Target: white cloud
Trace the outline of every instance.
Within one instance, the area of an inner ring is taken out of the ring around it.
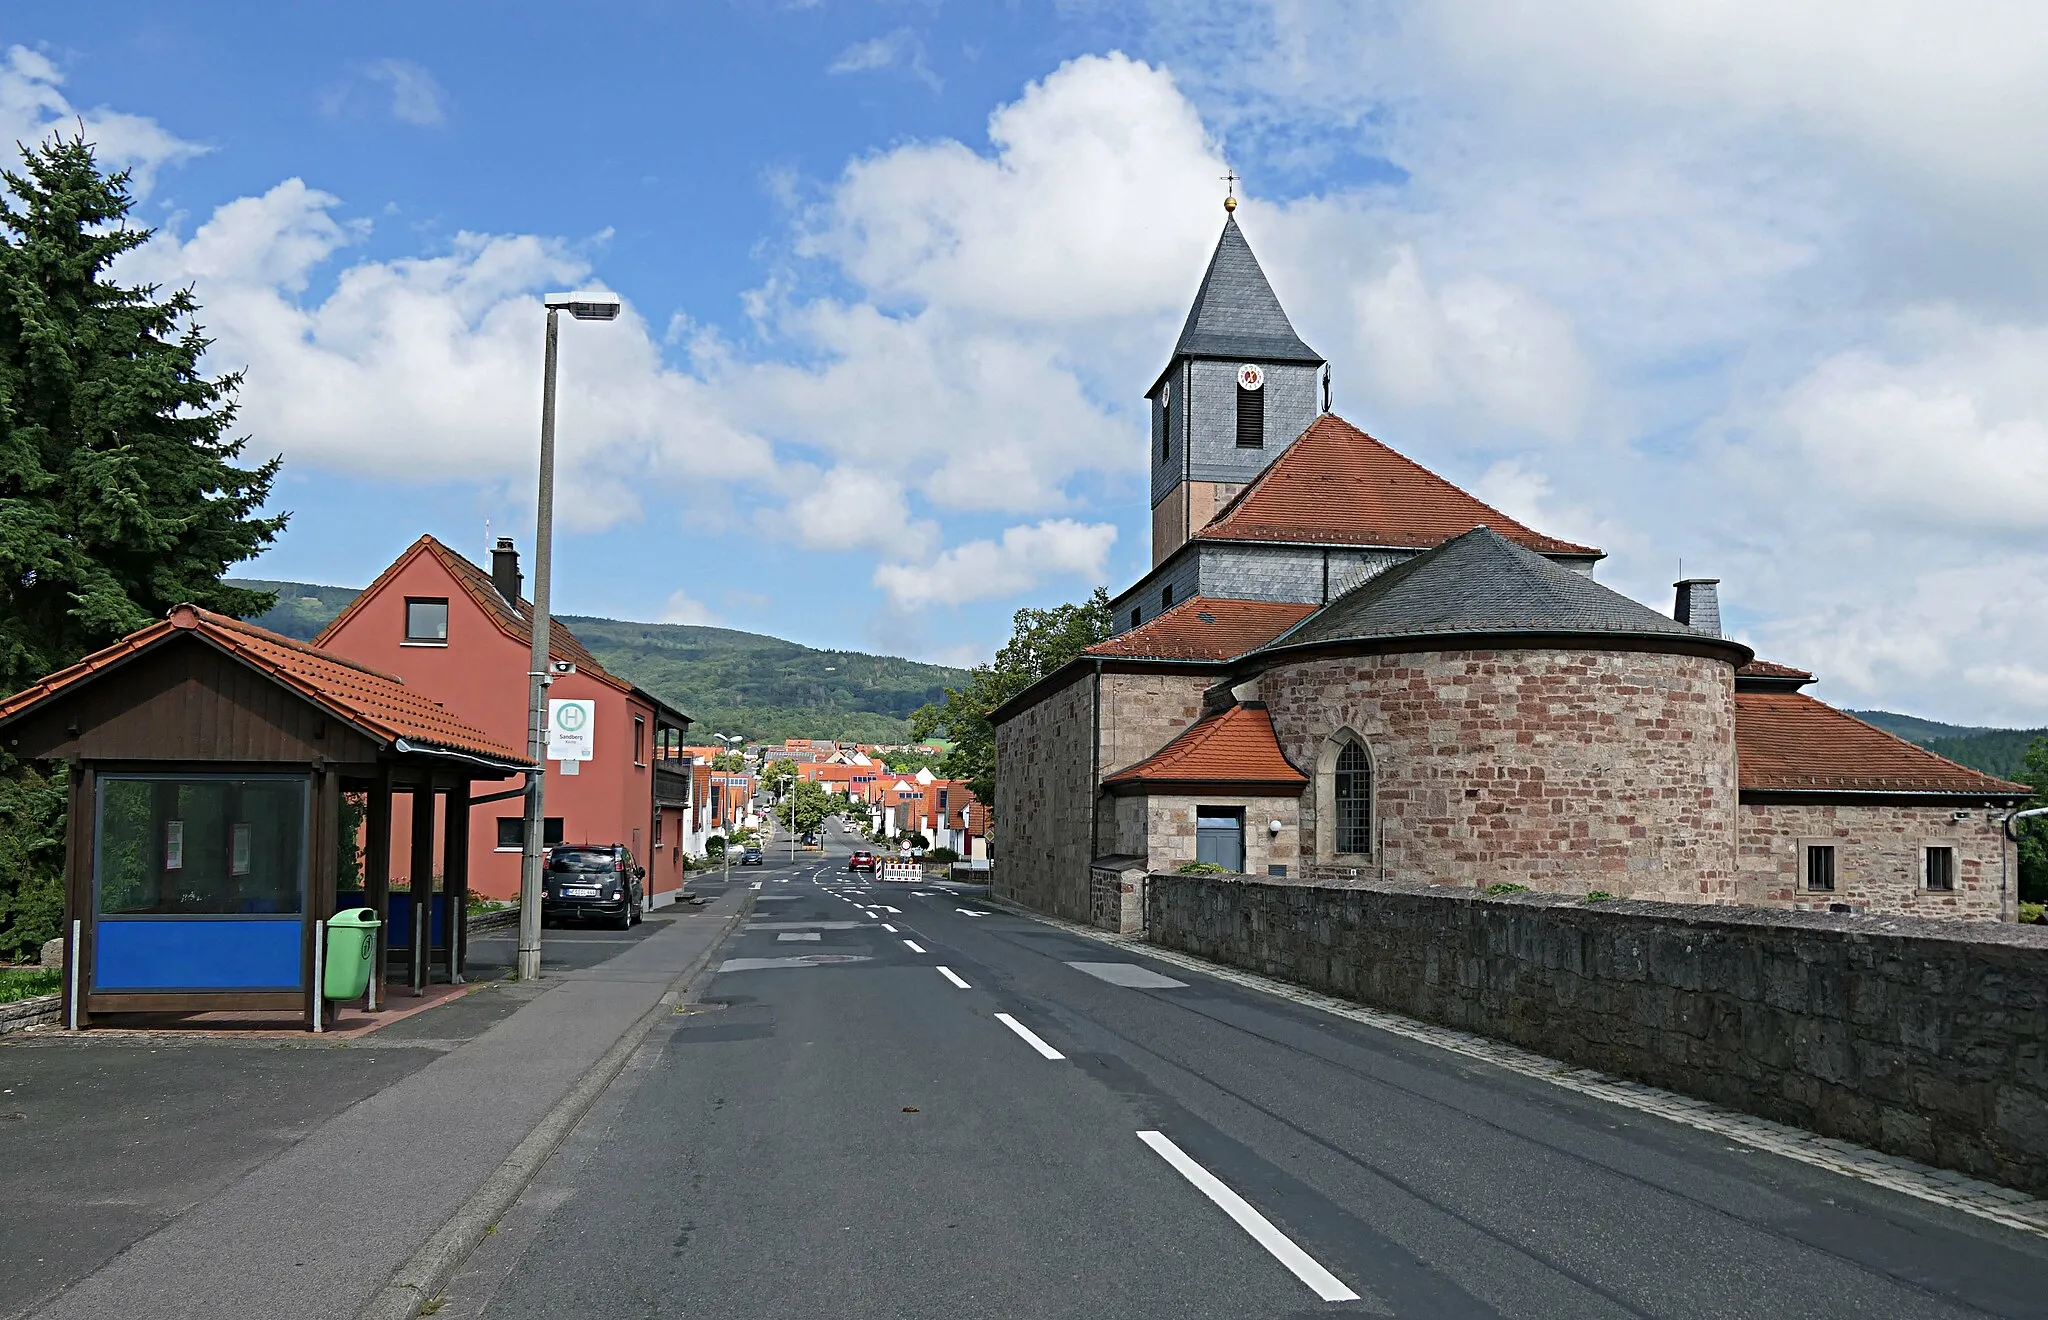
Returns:
[[[1111,524],[1083,524],[1068,518],[1006,528],[999,541],[976,540],[948,549],[929,564],[885,563],[875,570],[873,582],[887,592],[897,609],[908,612],[936,605],[956,605],[976,600],[1015,596],[1053,577],[1077,577],[1090,581],[1100,578],[1118,530]]]
[[[537,291],[584,282],[588,265],[559,242],[531,237],[462,234],[442,256],[348,264],[320,300],[305,299],[310,276],[366,233],[366,222],[336,220],[337,198],[290,179],[265,194],[224,205],[186,240],[167,232],[125,261],[123,277],[196,284],[212,346],[209,359],[215,370],[247,369],[241,416],[257,453],[282,452],[293,464],[408,481],[465,479],[494,484],[522,499],[536,461],[543,314]],[[728,426],[705,404],[703,383],[662,365],[658,346],[631,308],[618,322],[565,329],[558,414],[558,514],[570,529],[595,530],[636,516],[648,479],[755,479],[773,469],[767,444]]]
[[[388,86],[391,94],[390,114],[402,122],[420,126],[441,126],[445,121],[443,102],[445,93],[429,71],[415,62],[394,57],[374,61],[365,71],[365,77]]]
[[[902,28],[885,35],[851,45],[841,52],[828,67],[829,74],[841,74],[877,71],[899,67],[935,92],[943,90],[943,82],[928,65],[924,43],[911,29]]]
[[[783,510],[761,516],[764,525],[789,532],[805,548],[838,551],[862,548],[921,557],[928,553],[939,532],[935,522],[913,518],[899,483],[871,472],[841,467],[821,475],[809,491],[790,501]]]
[[[709,608],[683,590],[673,591],[665,603],[660,621],[669,624],[706,626],[715,625],[716,621]]]
[[[158,169],[204,153],[206,147],[182,140],[150,118],[100,107],[88,110],[76,107],[62,92],[63,74],[46,55],[15,44],[0,62],[0,144],[35,144],[55,133],[77,132],[82,121],[85,140],[96,144],[102,165],[133,171],[132,189],[140,196],[150,193]]]

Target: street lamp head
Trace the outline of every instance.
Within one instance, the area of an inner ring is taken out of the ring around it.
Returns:
[[[549,310],[567,310],[575,319],[610,321],[619,315],[622,304],[618,295],[605,291],[581,291],[577,292],[548,294],[543,301]]]

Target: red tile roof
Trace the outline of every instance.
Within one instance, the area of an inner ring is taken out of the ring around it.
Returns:
[[[315,637],[313,645],[320,646],[345,625],[360,605],[374,597],[384,584],[420,553],[431,554],[502,632],[526,648],[532,647],[532,603],[522,598],[516,611],[502,596],[488,572],[430,535],[423,535]],[[574,663],[578,670],[623,691],[631,691],[632,685],[607,671],[559,618],[551,618],[549,633],[549,658]]]
[[[1085,654],[1169,659],[1226,660],[1269,642],[1319,607],[1310,604],[1246,601],[1194,597],[1164,612],[1147,623],[1087,648]]]
[[[389,742],[397,739],[522,764],[525,756],[501,744],[396,679],[343,658],[234,619],[189,605],[178,605],[166,620],[145,627],[0,703],[0,719],[6,719],[182,631],[193,632],[366,731]]]
[[[1740,787],[1745,790],[1831,790],[1896,793],[1911,792],[2005,796],[2032,792],[2027,787],[1956,764],[1799,692],[1739,692],[1735,694]]]
[[[1811,672],[1794,667],[1760,659],[1754,659],[1739,667],[1736,672],[1738,677],[1751,677],[1813,680],[1814,676]]]
[[[1325,414],[1195,535],[1203,539],[1306,542],[1428,549],[1483,524],[1538,553],[1599,556],[1600,550],[1539,534],[1446,481],[1333,414]]]
[[[1279,790],[1296,791],[1308,782],[1306,776],[1289,763],[1279,747],[1266,709],[1262,706],[1238,705],[1201,719],[1152,756],[1105,779],[1106,784],[1160,782],[1212,782],[1242,784],[1270,784]]]

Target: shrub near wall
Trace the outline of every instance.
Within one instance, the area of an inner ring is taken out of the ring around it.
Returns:
[[[1155,943],[1431,1021],[1508,1041],[1562,1060],[1701,1097],[1751,1113],[2048,1196],[2048,928],[1637,902],[1581,903],[1560,895],[1523,894],[1491,899],[1472,891],[1393,882],[1340,889],[1153,873],[1146,882],[1146,932]]]

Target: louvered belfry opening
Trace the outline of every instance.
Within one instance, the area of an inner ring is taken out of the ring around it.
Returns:
[[[1336,853],[1361,856],[1370,852],[1371,772],[1369,761],[1362,747],[1355,741],[1346,744],[1339,756],[1335,772],[1334,792]]]
[[[1237,410],[1236,443],[1239,448],[1263,448],[1265,424],[1265,391],[1261,389],[1247,389],[1241,383],[1237,390]]]

